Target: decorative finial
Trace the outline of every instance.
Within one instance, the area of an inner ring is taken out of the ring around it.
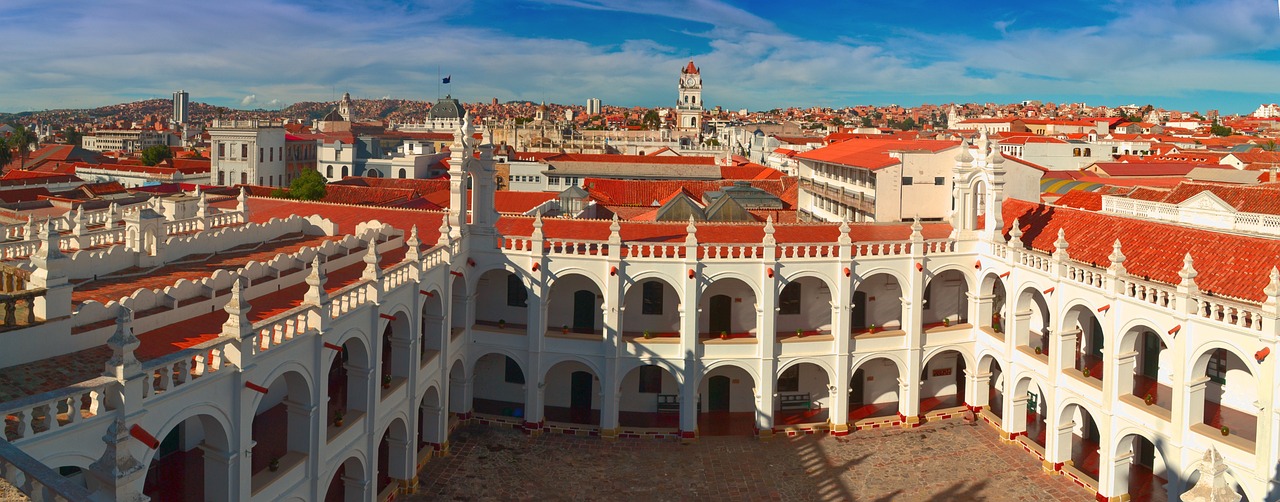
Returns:
[[[1280,296],[1280,269],[1273,267],[1270,272],[1268,285],[1264,289],[1264,294],[1269,297],[1273,297]]]
[[[1182,280],[1182,284],[1187,285],[1193,285],[1195,284],[1194,280],[1198,274],[1193,265],[1193,259],[1189,252],[1184,255],[1183,266],[1179,273]]]

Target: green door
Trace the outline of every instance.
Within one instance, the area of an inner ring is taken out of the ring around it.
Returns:
[[[575,332],[580,332],[591,333],[595,332],[595,311],[596,295],[594,292],[586,290],[579,290],[574,293],[574,307],[573,328]]]
[[[711,334],[716,335],[725,332],[731,333],[731,324],[732,298],[725,295],[715,295],[710,298],[709,303],[709,330]]]
[[[731,381],[729,377],[723,376],[712,376],[708,382],[708,411],[713,412],[725,412],[729,411],[730,396],[730,387]]]

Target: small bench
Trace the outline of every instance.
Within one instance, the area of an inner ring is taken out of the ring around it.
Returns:
[[[780,400],[779,406],[781,410],[809,410],[812,408],[811,393],[798,393],[796,394],[783,394],[779,396]]]
[[[679,399],[678,395],[671,395],[659,394],[657,397],[657,412],[662,413],[679,413],[680,409]]]

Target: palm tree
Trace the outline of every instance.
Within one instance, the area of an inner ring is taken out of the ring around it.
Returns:
[[[1266,151],[1271,152],[1280,151],[1280,143],[1278,143],[1274,140],[1269,139],[1258,146],[1262,151]]]
[[[10,163],[13,158],[13,152],[10,146],[8,137],[4,135],[0,135],[0,168],[2,168]]]
[[[8,142],[8,147],[18,149],[18,157],[21,161],[18,168],[24,168],[32,147],[38,147],[38,137],[35,132],[20,124],[15,126],[15,130],[9,135]]]

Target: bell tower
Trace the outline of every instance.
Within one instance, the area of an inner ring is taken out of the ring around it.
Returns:
[[[702,96],[702,81],[699,68],[691,61],[682,69],[678,85],[678,101],[676,110],[678,123],[677,130],[684,132],[701,132],[703,107]]]

